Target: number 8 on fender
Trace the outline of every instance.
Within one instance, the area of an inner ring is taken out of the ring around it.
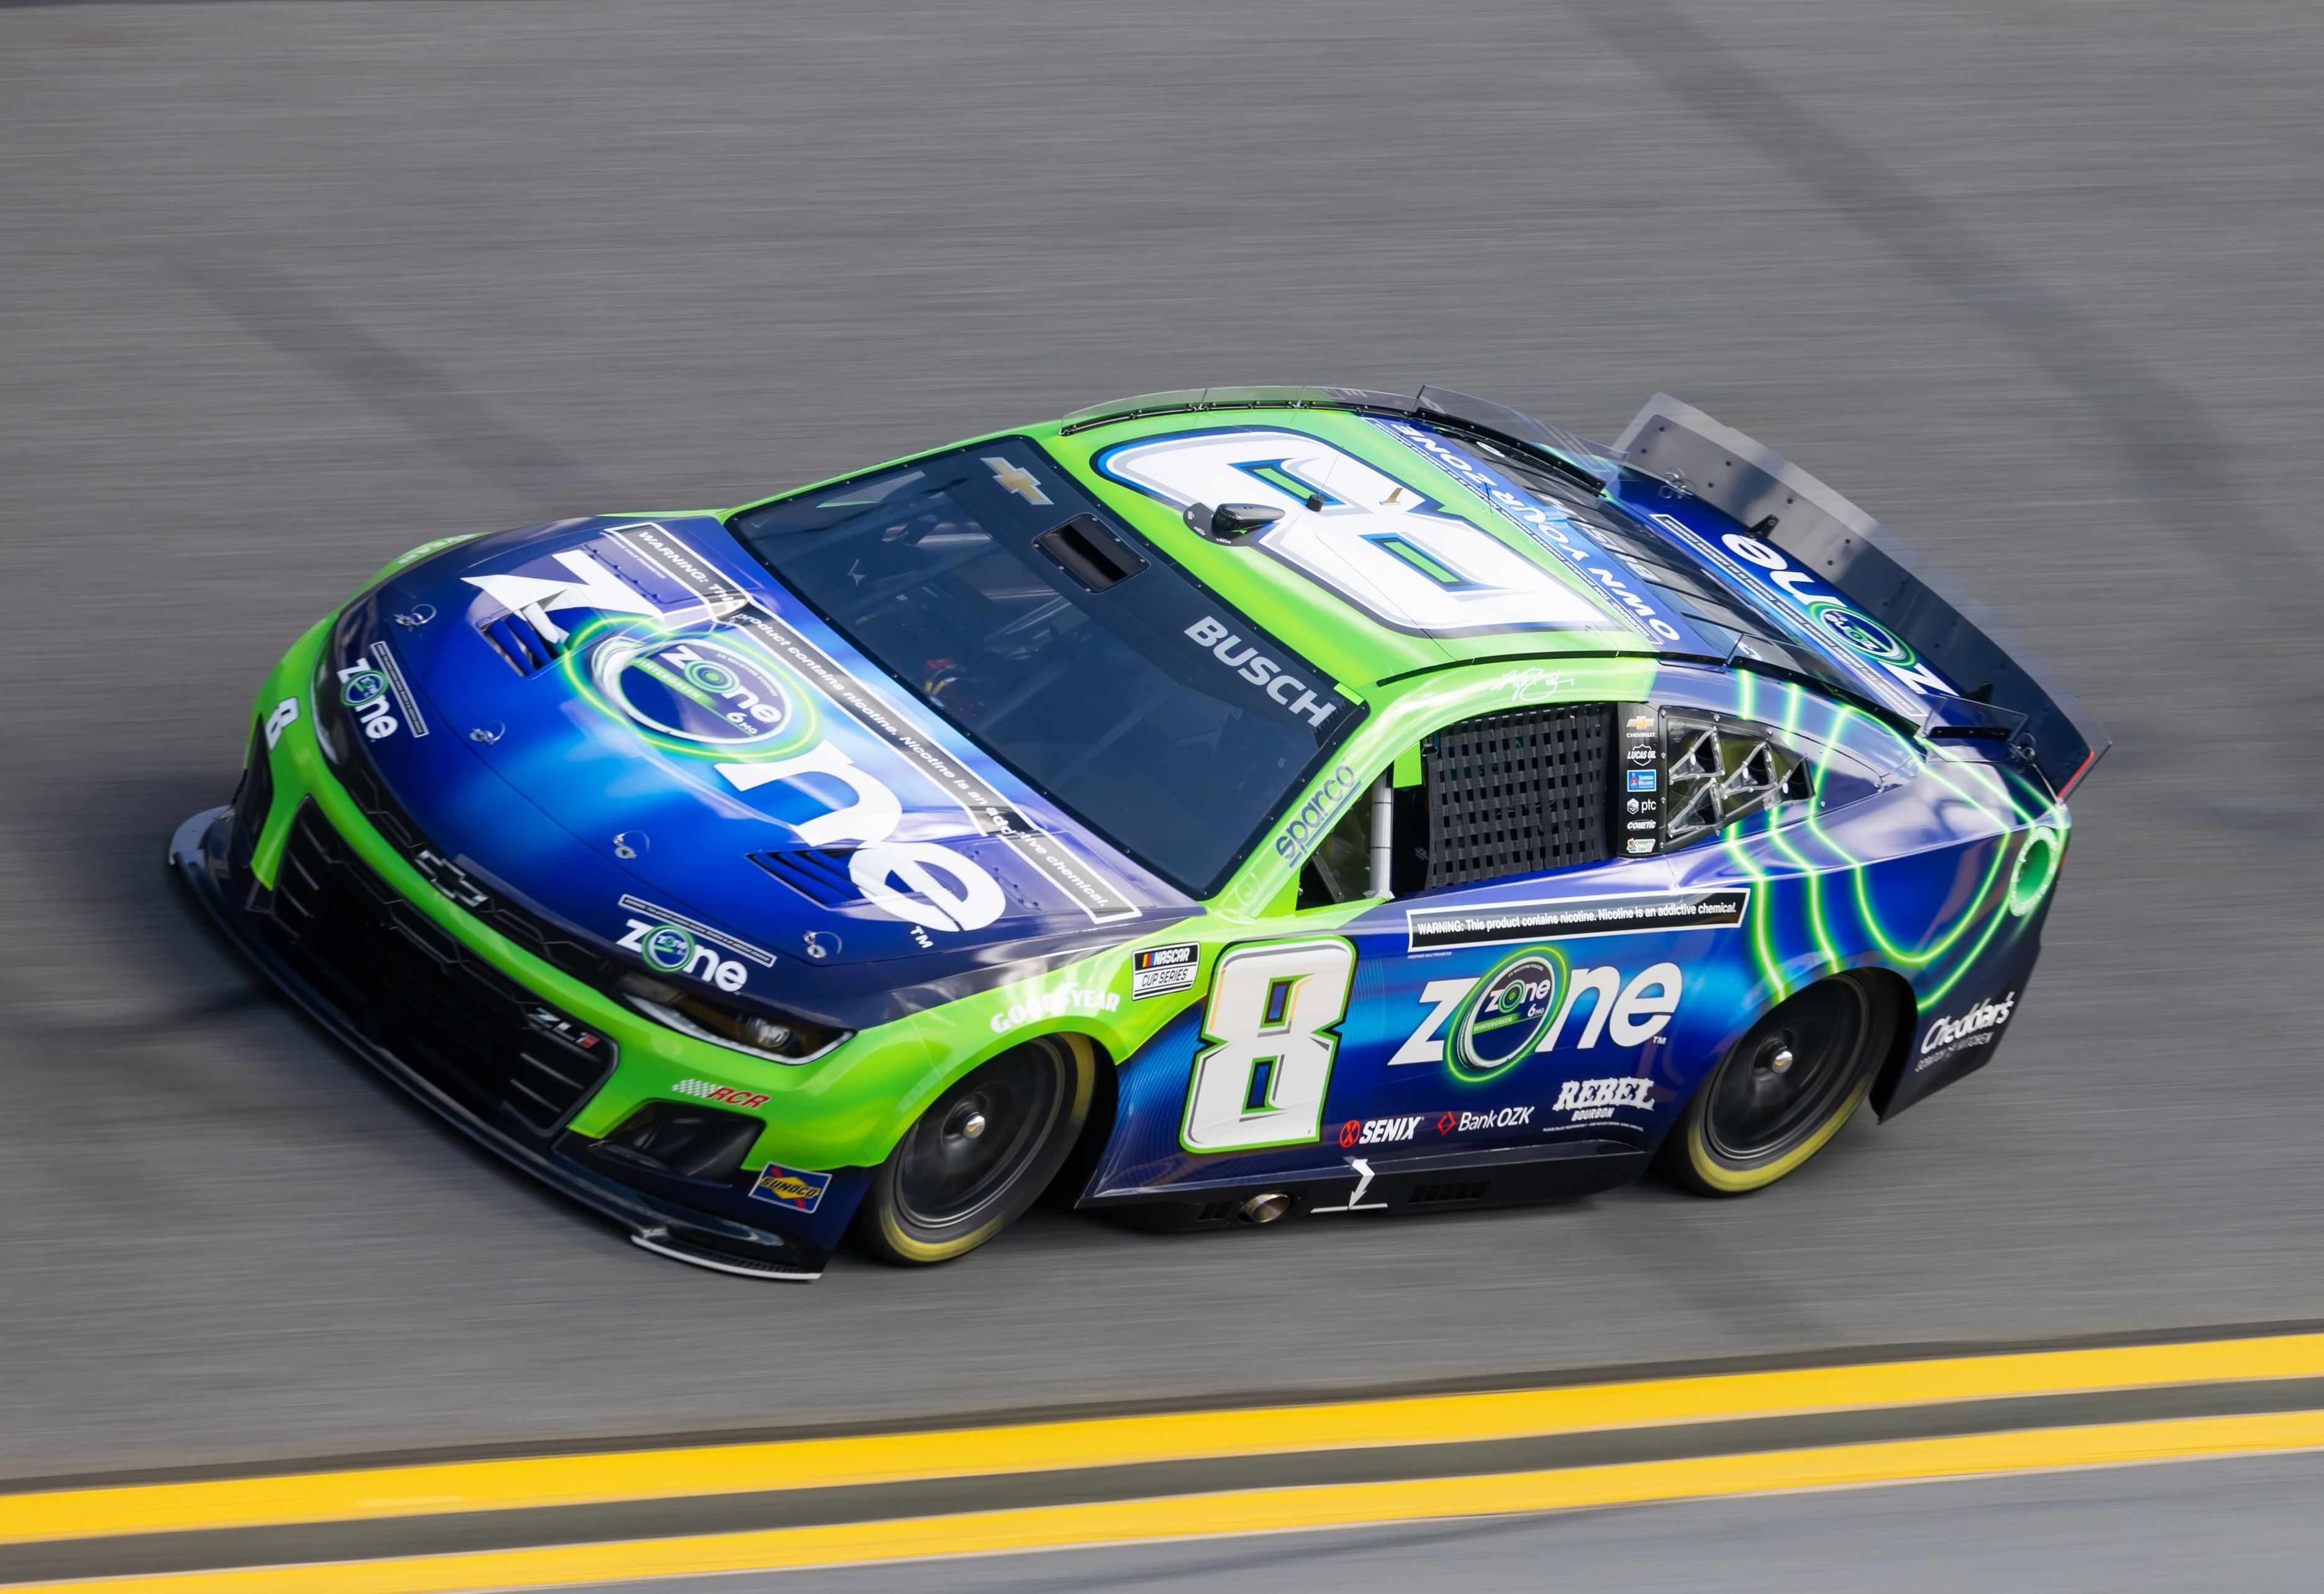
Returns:
[[[1204,1022],[1204,1048],[1194,1059],[1181,1136],[1183,1148],[1199,1154],[1314,1143],[1319,1133],[1339,1037],[1333,1029],[1345,1016],[1357,954],[1350,943],[1337,937],[1238,947],[1222,955],[1215,970]]]

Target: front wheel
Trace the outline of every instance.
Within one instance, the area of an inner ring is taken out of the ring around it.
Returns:
[[[1704,1195],[1737,1195],[1766,1187],[1803,1164],[1835,1136],[1866,1096],[1894,1036],[1894,1004],[1859,975],[1846,974],[1821,981],[1780,1003],[1738,1040],[1694,1094],[1667,1139],[1660,1160],[1674,1183]]]
[[[920,1116],[876,1174],[854,1223],[858,1239],[873,1256],[898,1265],[924,1265],[951,1260],[988,1241],[1024,1212],[1057,1172],[1077,1140],[1095,1090],[1095,1055],[1090,1042],[1077,1035],[1038,1038],[986,1062],[947,1088]]]

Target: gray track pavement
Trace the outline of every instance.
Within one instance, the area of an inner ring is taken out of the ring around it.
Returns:
[[[0,5],[0,1478],[1264,1391],[1315,1392],[1647,1360],[2324,1316],[2324,1081],[2311,1012],[2319,944],[2312,462],[2323,414],[2324,19],[2301,3],[1671,5],[1665,0],[784,5],[673,0]],[[1648,1188],[1529,1212],[1171,1240],[1044,1215],[959,1267],[915,1274],[847,1260],[811,1288],[764,1286],[659,1262],[466,1147],[289,1013],[198,930],[159,862],[172,825],[229,792],[256,679],[275,651],[382,560],[427,538],[584,510],[716,504],[1093,400],[1172,386],[1270,379],[1452,384],[1607,437],[1659,386],[1770,442],[1857,497],[2040,642],[2121,744],[2088,788],[2045,960],[1995,1069],[1882,1129],[1859,1120],[1802,1175],[1752,1201],[1709,1204]]]
[[[1709,1502],[1557,1516],[1503,1518],[826,1571],[623,1583],[619,1589],[668,1594],[1160,1594],[1189,1589],[1296,1594],[1498,1594],[1553,1588],[1562,1594],[1693,1594],[1708,1586],[1733,1594],[1879,1590],[1879,1594],[2177,1594],[2205,1589],[2245,1594],[2309,1594],[2316,1588],[2314,1502],[2324,1483],[2324,1460],[2304,1456]]]

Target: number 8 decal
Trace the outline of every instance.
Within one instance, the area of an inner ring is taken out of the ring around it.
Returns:
[[[1178,508],[1199,502],[1255,502],[1280,511],[1280,518],[1248,537],[1250,545],[1284,562],[1393,629],[1410,633],[1446,636],[1614,624],[1594,601],[1535,560],[1365,460],[1306,434],[1263,428],[1231,428],[1133,441],[1106,448],[1092,462],[1102,475]]]
[[[1356,959],[1355,948],[1342,938],[1320,939],[1238,947],[1222,955],[1215,970],[1203,1026],[1204,1048],[1194,1060],[1180,1142],[1189,1152],[1213,1153],[1312,1143],[1317,1139],[1339,1037],[1333,1030],[1345,1016]]]

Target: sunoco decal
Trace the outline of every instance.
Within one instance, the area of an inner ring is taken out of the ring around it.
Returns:
[[[1751,894],[1748,887],[1702,890],[1406,910],[1408,949],[1416,952],[1490,944],[1653,931],[1738,927],[1743,924]]]
[[[831,1173],[794,1169],[770,1163],[761,1170],[750,1193],[753,1198],[767,1201],[803,1213],[814,1213],[834,1176]]]

